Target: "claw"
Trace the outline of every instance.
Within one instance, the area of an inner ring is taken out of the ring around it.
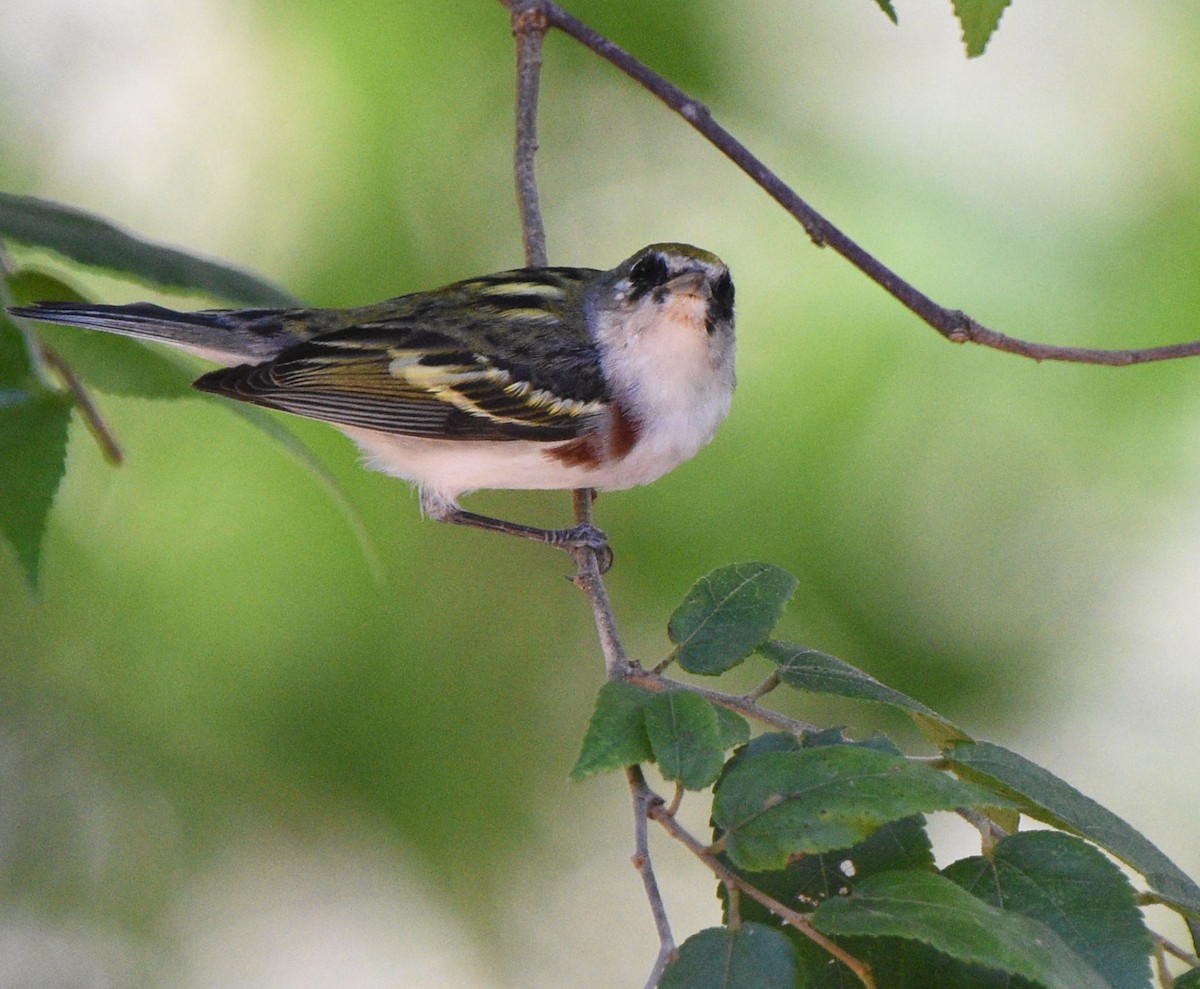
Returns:
[[[600,575],[606,574],[611,568],[614,560],[614,554],[603,531],[589,524],[583,524],[562,531],[562,546],[586,548],[594,550]]]

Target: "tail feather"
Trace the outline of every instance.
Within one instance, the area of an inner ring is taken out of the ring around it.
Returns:
[[[35,320],[90,328],[136,338],[165,342],[221,363],[257,362],[270,359],[288,347],[304,341],[308,336],[298,331],[296,320],[285,318],[296,314],[295,310],[210,310],[194,312],[179,312],[149,303],[110,305],[64,302],[41,302],[28,306],[8,309],[11,314]]]

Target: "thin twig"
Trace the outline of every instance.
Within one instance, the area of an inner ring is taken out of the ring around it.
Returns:
[[[1068,347],[1036,343],[1012,337],[986,327],[964,312],[940,305],[882,263],[814,209],[728,131],[716,122],[708,108],[597,32],[548,0],[499,0],[508,10],[537,8],[550,26],[562,30],[647,89],[684,119],[755,182],[800,223],[814,243],[832,248],[944,337],[955,344],[969,342],[1036,360],[1048,360],[1116,366],[1123,366],[1200,355],[1200,340],[1151,348],[1114,350]]]
[[[537,118],[543,43],[548,24],[543,13],[537,3],[515,3],[510,7],[517,59],[516,135],[514,155],[514,170],[526,265],[532,267],[546,266],[549,262],[536,178]]]
[[[647,814],[655,820],[674,838],[679,841],[708,867],[722,883],[755,900],[789,925],[811,940],[849,969],[866,989],[874,989],[875,984],[868,965],[850,954],[815,929],[804,915],[788,907],[759,890],[717,859],[711,850],[678,823],[667,811],[660,798],[650,790],[655,799],[647,804]]]
[[[1155,966],[1159,983],[1164,989],[1174,989],[1175,981],[1170,971],[1165,952],[1161,944],[1155,942],[1154,947],[1153,954]]]
[[[640,766],[631,766],[626,769],[634,804],[635,820],[635,852],[633,863],[642,879],[653,917],[660,944],[659,952],[646,985],[646,989],[655,989],[666,966],[676,954],[676,947],[649,855],[648,830],[649,808],[652,803],[661,803],[661,798],[646,785]]]
[[[596,550],[589,547],[580,547],[571,550],[577,570],[574,581],[589,601],[605,661],[606,673],[610,680],[625,679],[641,667],[628,657],[621,642],[614,614],[600,570]],[[576,522],[581,525],[591,525],[591,504],[594,493],[591,489],[580,489],[573,492],[573,500]]]
[[[106,422],[87,388],[66,361],[55,351],[32,334],[23,332],[23,337],[36,373],[41,376],[43,368],[50,368],[56,373],[66,389],[72,394],[83,421],[95,439],[106,461],[113,466],[120,466],[124,460],[123,452],[113,432]],[[0,248],[0,275],[6,276],[12,273],[13,267],[6,251]],[[4,283],[0,281],[0,308],[11,304],[12,300]]]
[[[711,702],[777,729],[802,737],[820,730],[817,726],[791,718],[760,706],[743,696],[724,693],[662,676],[652,671],[632,666],[625,677],[627,681],[653,691],[683,690],[703,696]]]
[[[1200,957],[1178,946],[1164,936],[1151,932],[1154,942],[1165,951],[1194,968],[1200,967]]]
[[[535,162],[538,145],[536,134],[542,43],[547,26],[542,6],[537,0],[512,0],[507,5],[511,15],[517,55],[517,81],[514,168],[526,264],[530,266],[543,266],[548,263],[543,222],[540,211]],[[609,679],[620,679],[633,667],[622,646],[613,612],[601,574],[597,552],[587,546],[569,550],[576,565],[575,583],[583,592],[591,605]],[[573,492],[574,512],[578,525],[591,525],[591,506],[594,493],[588,488]]]
[[[52,348],[43,343],[38,346],[42,362],[56,373],[75,400],[77,408],[85,424],[96,441],[106,461],[113,466],[120,466],[124,460],[123,451],[87,388],[64,359]]]

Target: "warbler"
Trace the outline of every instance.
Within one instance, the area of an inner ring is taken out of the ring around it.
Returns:
[[[728,413],[735,384],[734,288],[727,266],[713,254],[687,244],[665,243],[647,246],[610,270],[573,267],[522,268],[486,275],[372,305],[343,309],[248,309],[178,312],[147,303],[116,305],[46,302],[10,310],[14,315],[169,343],[227,366],[198,377],[196,389],[334,424],[359,445],[370,467],[416,484],[423,512],[433,519],[520,536],[559,546],[590,546],[609,554],[604,534],[589,525],[549,530],[480,515],[459,507],[459,496],[476,489],[624,489],[653,481],[690,458],[709,442]]]

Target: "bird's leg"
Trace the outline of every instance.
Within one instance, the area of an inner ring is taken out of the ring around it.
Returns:
[[[532,540],[567,550],[586,547],[596,551],[599,571],[604,574],[611,568],[613,561],[613,552],[603,531],[590,524],[581,524],[567,528],[546,529],[503,520],[468,511],[451,502],[432,494],[421,492],[421,509],[427,516],[438,521],[472,527]]]

